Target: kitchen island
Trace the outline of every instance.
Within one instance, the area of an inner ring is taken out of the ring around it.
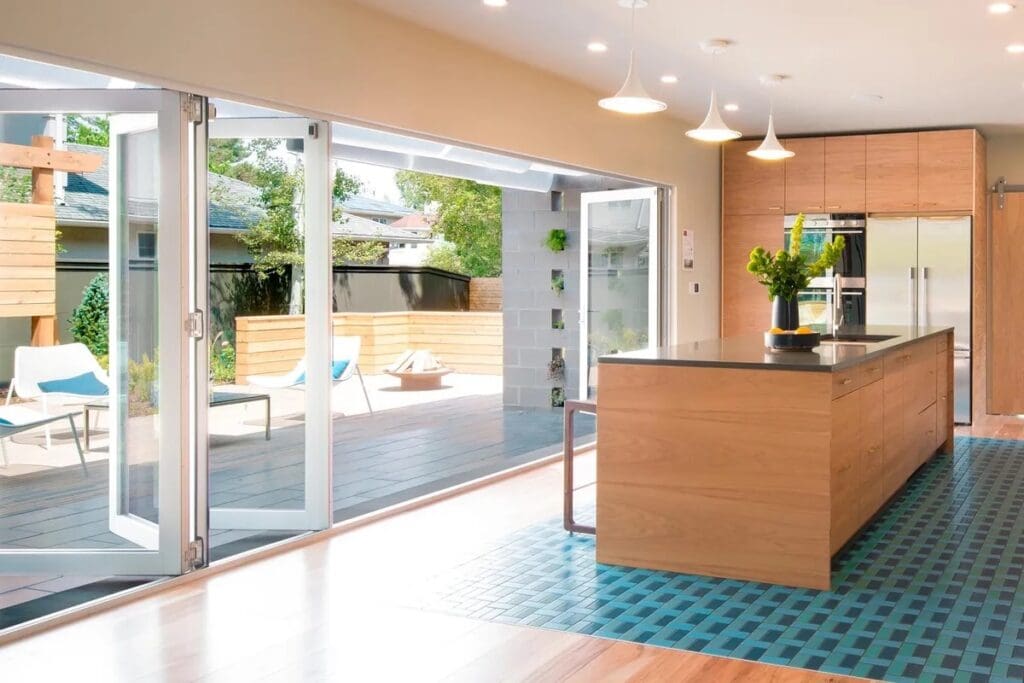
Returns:
[[[870,326],[848,330],[810,352],[773,352],[764,347],[762,335],[745,335],[601,357],[599,374],[597,488],[597,560],[603,563],[759,581],[827,590],[831,584],[831,558],[874,516],[924,462],[938,452],[952,452],[952,328]]]

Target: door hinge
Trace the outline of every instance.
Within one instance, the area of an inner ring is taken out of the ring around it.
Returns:
[[[203,121],[204,109],[204,98],[189,93],[186,97],[185,108],[188,121],[192,123],[200,123]]]
[[[308,123],[308,135],[310,138],[315,140],[319,138],[319,124],[315,122]]]
[[[202,339],[204,335],[205,329],[203,312],[200,309],[189,313],[184,323],[184,328],[187,335],[193,339]]]
[[[185,564],[189,569],[194,570],[202,567],[205,563],[205,548],[202,538],[190,542],[186,553]]]

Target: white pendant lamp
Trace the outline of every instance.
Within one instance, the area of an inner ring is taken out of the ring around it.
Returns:
[[[598,104],[605,109],[621,113],[633,115],[655,113],[665,110],[668,106],[665,102],[652,98],[645,90],[635,69],[634,32],[636,9],[647,6],[646,0],[625,0],[619,4],[631,8],[630,49],[629,67],[625,82],[614,96],[601,99]]]
[[[709,110],[706,117],[700,126],[685,133],[687,137],[707,142],[723,142],[741,137],[741,133],[729,127],[722,118],[717,103],[716,93],[712,89]]]
[[[718,106],[716,92],[712,86],[708,113],[698,128],[690,130],[685,133],[690,138],[711,143],[723,142],[741,137],[741,133],[729,127],[723,120]],[[718,39],[701,43],[702,50],[713,57],[725,51],[731,45],[729,41]]]
[[[795,152],[785,149],[777,138],[774,127],[773,110],[773,105],[770,105],[768,125],[766,136],[758,148],[747,152],[748,156],[768,161],[788,159],[795,156]],[[779,75],[761,77],[762,84],[768,87],[774,87],[782,83],[787,77]]]

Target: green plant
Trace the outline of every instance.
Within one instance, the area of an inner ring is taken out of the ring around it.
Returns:
[[[565,392],[563,387],[553,387],[551,391],[551,406],[555,408],[560,408],[564,407],[565,401]]]
[[[769,299],[780,298],[791,299],[801,290],[806,288],[813,277],[819,277],[836,264],[845,246],[844,236],[837,236],[833,242],[825,244],[823,250],[815,262],[809,264],[802,250],[802,237],[804,214],[799,214],[791,230],[789,251],[779,250],[774,255],[759,246],[751,250],[747,270],[757,278],[758,282],[768,288]]]
[[[565,288],[565,282],[564,275],[560,274],[552,278],[551,284],[552,290],[559,294],[563,292]]]
[[[82,343],[96,356],[107,356],[109,348],[109,285],[107,273],[100,273],[93,278],[85,288],[80,305],[74,309],[69,320],[72,337],[78,342]]]
[[[235,369],[236,353],[234,347],[226,341],[221,341],[219,347],[215,342],[210,351],[210,370],[213,381],[218,384],[233,383],[235,380]]]
[[[156,358],[150,359],[147,354],[143,354],[141,361],[137,362],[129,360],[127,364],[129,393],[132,400],[147,403],[152,403],[153,395],[153,389],[158,377],[158,362]]]
[[[552,328],[558,330],[565,330],[565,321],[560,319],[552,322]]]
[[[547,235],[544,244],[551,252],[560,252],[565,250],[567,241],[567,232],[563,229],[551,229]]]

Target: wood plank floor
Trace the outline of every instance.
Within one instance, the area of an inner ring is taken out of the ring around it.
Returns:
[[[206,578],[0,648],[0,668],[4,680],[205,681],[742,681],[814,682],[852,680],[847,678],[560,632],[497,624],[413,609],[405,589],[489,549],[509,532],[559,513],[561,467],[549,466],[438,503]],[[593,455],[578,460],[581,503],[592,499]]]

